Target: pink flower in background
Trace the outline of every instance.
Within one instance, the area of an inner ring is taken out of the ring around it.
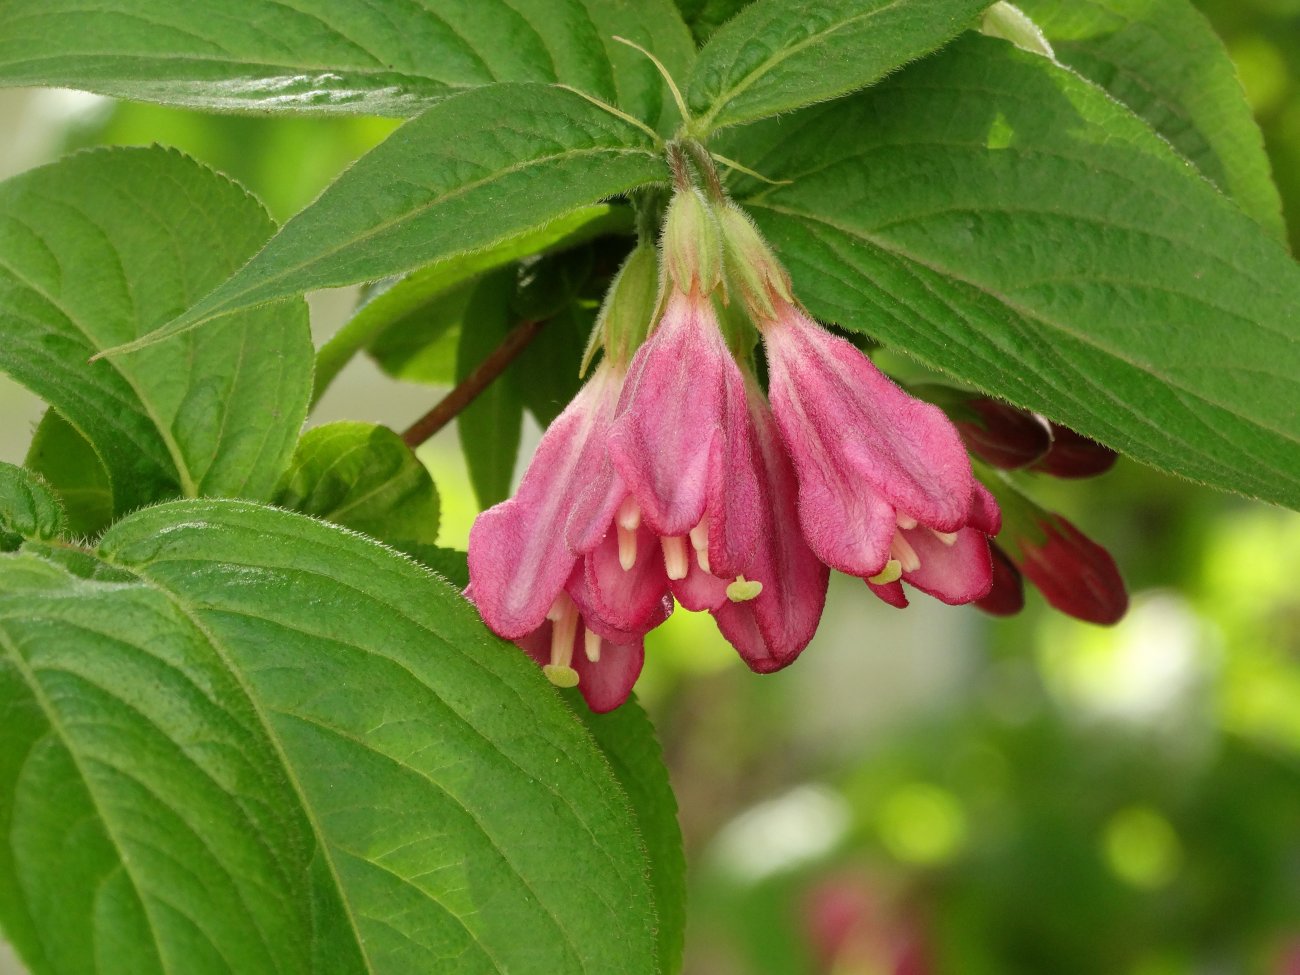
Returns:
[[[865,579],[882,599],[896,606],[907,605],[900,579],[949,604],[967,603],[985,596],[993,583],[988,538],[1001,528],[997,503],[973,477],[969,458],[957,431],[940,408],[904,393],[850,343],[825,331],[790,302],[776,302],[774,317],[760,324],[768,358],[772,409],[799,478],[799,518],[810,547],[829,566]]]
[[[1062,612],[1087,622],[1108,625],[1118,622],[1128,608],[1128,594],[1116,563],[1108,551],[1078,530],[1071,522],[1056,514],[1041,512],[1042,516],[1029,530],[1012,534],[1001,542],[1009,559],[1043,594],[1049,604]]]

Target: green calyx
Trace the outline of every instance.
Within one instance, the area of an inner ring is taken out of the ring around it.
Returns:
[[[684,293],[712,294],[722,283],[722,247],[717,219],[699,191],[691,187],[678,190],[670,203],[665,219],[662,238],[662,248],[665,271],[676,288]]]
[[[626,366],[647,335],[659,304],[659,268],[656,247],[643,237],[626,259],[613,280],[599,312],[580,367],[580,375],[585,375],[597,350],[603,346],[607,358],[617,365]]]
[[[717,220],[721,234],[723,254],[728,280],[733,289],[739,292],[754,319],[761,322],[775,319],[775,302],[794,303],[789,276],[747,214],[728,199],[717,211]]]

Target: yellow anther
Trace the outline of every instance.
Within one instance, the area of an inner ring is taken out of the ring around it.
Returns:
[[[901,578],[903,570],[901,562],[897,559],[891,558],[881,572],[874,576],[868,578],[869,582],[876,585],[884,585],[892,583]]]
[[[689,564],[686,549],[686,541],[684,537],[675,536],[673,537],[662,537],[661,543],[664,556],[666,572],[669,579],[675,581],[685,578],[689,571]]]
[[[577,686],[579,682],[579,673],[571,667],[546,663],[542,668],[545,675],[550,682],[557,687],[568,688]]]
[[[761,594],[763,587],[761,582],[754,580],[748,580],[742,575],[740,575],[726,587],[726,595],[731,602],[738,603],[753,600]]]

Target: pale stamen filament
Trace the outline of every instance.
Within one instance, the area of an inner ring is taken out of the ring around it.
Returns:
[[[705,514],[697,525],[691,529],[689,536],[697,557],[698,564],[703,571],[711,574],[709,555],[709,526],[708,515]]]
[[[931,531],[941,543],[948,547],[955,545],[958,539],[958,533],[954,532],[948,533],[931,529]]]
[[[890,547],[891,557],[898,560],[904,573],[917,571],[921,565],[920,559],[915,550],[900,532],[896,532]]]
[[[552,624],[550,662],[543,666],[544,675],[554,684],[561,687],[572,687],[577,685],[579,676],[572,666],[574,644],[580,619],[577,607],[568,594],[562,592],[556,599],[547,615]]]
[[[919,521],[903,512],[896,512],[896,523],[898,528],[902,530],[910,530],[917,527]]]
[[[669,579],[674,581],[684,579],[689,571],[689,565],[685,538],[680,536],[660,538],[665,562],[666,572]]]
[[[601,656],[601,637],[590,629],[586,629],[584,636],[584,652],[589,662],[594,663],[598,663]]]
[[[630,571],[636,562],[637,550],[637,531],[624,528],[621,524],[616,524],[616,530],[617,534],[619,563],[624,571]]]

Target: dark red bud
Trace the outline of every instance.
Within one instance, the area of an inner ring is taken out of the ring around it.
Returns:
[[[1124,614],[1128,605],[1127,591],[1115,562],[1107,550],[1084,535],[1071,523],[1058,515],[1049,514],[1037,526],[1045,535],[1040,540],[1024,537],[1015,539],[1021,554],[1016,567],[1037,587],[1052,606],[1065,613],[1087,622],[1108,625],[1117,622]]]
[[[993,574],[992,586],[988,594],[975,602],[976,606],[983,611],[996,616],[1011,616],[1020,612],[1024,605],[1024,589],[1021,574],[1009,557],[996,543],[990,542],[990,551],[992,556]]]
[[[961,413],[968,414],[970,418],[954,415],[955,424],[969,450],[979,458],[994,466],[1006,469],[1022,468],[1046,457],[1052,445],[1051,431],[1048,424],[1043,418],[1000,401],[986,397],[972,397],[961,402]]]
[[[1051,447],[1044,456],[1032,464],[1031,470],[1060,478],[1085,478],[1099,475],[1107,471],[1115,464],[1117,457],[1116,452],[1059,424],[1051,423]]]

